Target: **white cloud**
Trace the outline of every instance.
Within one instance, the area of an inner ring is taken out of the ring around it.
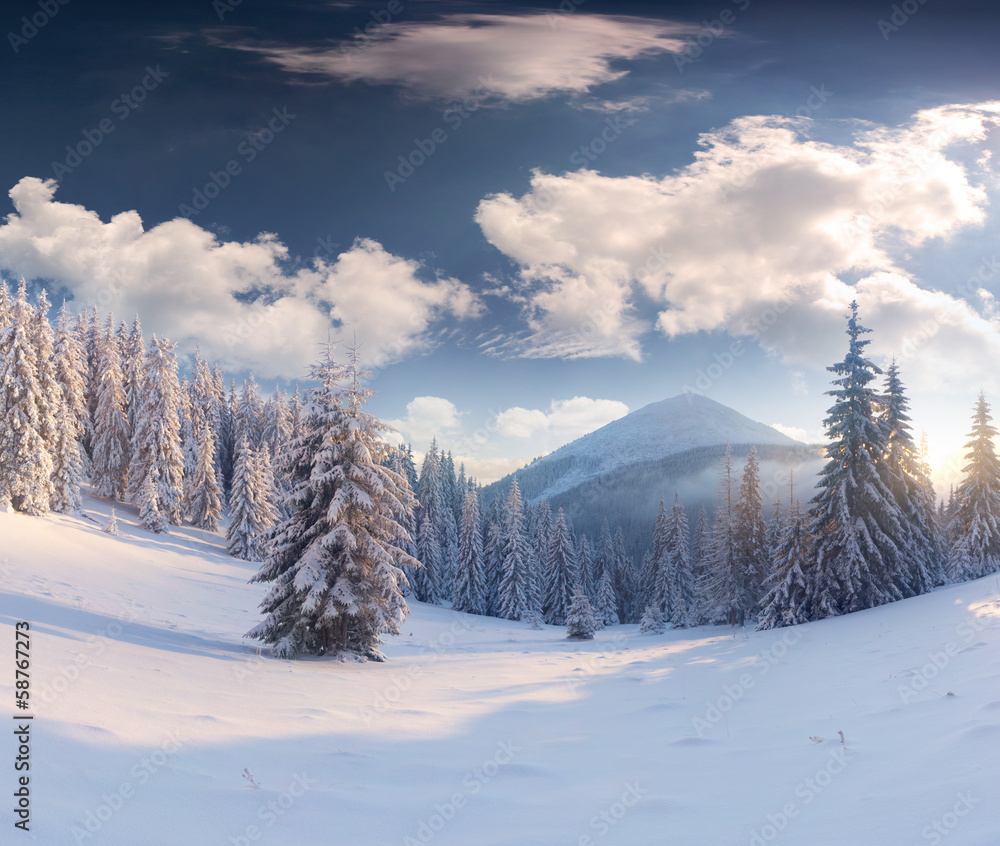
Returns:
[[[331,322],[333,337],[349,343],[356,336],[366,365],[383,366],[429,348],[429,330],[441,319],[475,317],[482,308],[470,288],[450,277],[426,281],[421,263],[390,254],[376,241],[361,239],[331,262],[317,260],[292,272],[287,270],[289,251],[274,235],[262,234],[253,242],[223,241],[185,218],[177,218],[145,230],[137,211],[125,211],[104,222],[96,213],[78,205],[56,202],[56,183],[26,176],[9,192],[15,209],[0,225],[0,269],[16,275],[53,282],[72,291],[78,306],[96,304],[124,319],[139,313],[146,331],[170,337],[188,352],[199,342],[205,355],[229,369],[250,368],[265,376],[299,376],[316,355],[320,343],[326,341]]]
[[[805,428],[784,425],[779,423],[771,423],[770,426],[777,431],[803,443],[811,443],[816,442],[816,437],[811,437]]]
[[[498,414],[495,421],[497,430],[502,436],[514,438],[533,438],[540,445],[548,445],[548,451],[593,431],[629,413],[628,406],[618,401],[577,396],[567,400],[556,400],[551,403],[547,412],[536,409],[513,407]]]
[[[236,44],[230,46],[258,53],[290,73],[319,75],[346,82],[354,81],[400,86],[419,97],[461,100],[479,92],[496,101],[525,102],[560,92],[579,94],[627,75],[627,71],[613,67],[611,62],[670,52],[681,53],[686,45],[679,36],[697,32],[698,28],[684,24],[578,13],[559,17],[551,15],[454,14],[433,22],[388,23],[359,45],[347,42],[332,48],[283,47]]]
[[[942,380],[965,362],[949,354],[948,343],[994,355],[1000,328],[962,300],[918,285],[902,267],[907,250],[985,221],[986,191],[971,180],[968,167],[948,157],[949,144],[980,146],[996,124],[1000,103],[936,108],[918,113],[907,127],[859,130],[851,144],[837,145],[811,139],[816,123],[803,119],[747,116],[703,137],[694,163],[668,176],[607,177],[589,169],[558,175],[535,172],[526,195],[498,194],[482,200],[475,216],[488,240],[516,263],[515,293],[525,304],[526,333],[490,344],[489,351],[536,357],[642,356],[642,337],[654,327],[671,338],[713,328],[758,337],[765,349],[779,350],[787,360],[824,363],[840,355],[843,324],[838,318],[855,295],[862,304],[864,321],[880,331],[879,346],[901,353],[918,325],[935,320],[935,337],[919,343],[921,357]],[[852,287],[841,279],[848,275],[863,280]]]
[[[403,437],[404,441],[414,441],[428,444],[432,438],[451,434],[457,431],[461,425],[460,414],[454,404],[445,398],[430,396],[416,397],[407,404],[405,418],[388,421]]]

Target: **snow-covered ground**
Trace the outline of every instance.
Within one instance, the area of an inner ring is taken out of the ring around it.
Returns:
[[[5,711],[14,716],[14,623],[26,619],[32,628],[31,831],[13,829],[16,739],[8,729],[0,746],[0,787],[6,797],[0,843],[196,846],[203,844],[492,844],[545,846],[823,844],[994,846],[1000,841],[1000,583],[992,577],[872,611],[777,632],[738,634],[714,627],[641,636],[634,625],[606,629],[593,643],[569,643],[565,630],[480,618],[415,603],[402,636],[385,644],[386,664],[269,659],[240,636],[254,624],[263,587],[247,585],[253,566],[225,556],[218,537],[186,528],[158,538],[136,528],[134,513],[119,509],[123,538],[109,537],[91,520],[0,514],[0,620],[10,655],[0,674]],[[103,524],[109,508],[88,498],[88,514]]]

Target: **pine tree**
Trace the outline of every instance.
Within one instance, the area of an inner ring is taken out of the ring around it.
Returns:
[[[692,580],[694,597],[693,616],[693,622],[696,624],[708,621],[707,605],[708,585],[708,574],[706,568],[711,532],[707,510],[704,505],[701,505],[692,538],[691,550],[692,568]]]
[[[387,466],[390,448],[382,436],[391,428],[363,410],[373,392],[359,383],[368,375],[359,369],[356,349],[346,369],[334,362],[328,348],[325,358],[312,372],[321,386],[314,391],[311,414],[304,433],[289,446],[292,487],[288,496],[294,512],[267,535],[269,555],[253,581],[273,584],[261,607],[268,617],[247,635],[271,644],[277,656],[288,657],[304,651],[352,653],[375,660],[383,659],[378,649],[383,634],[396,635],[409,610],[401,591],[406,579],[401,565],[419,565],[394,543],[403,531],[394,515],[414,506],[402,477]]]
[[[71,322],[65,302],[58,317],[53,358],[55,377],[61,397],[56,425],[56,442],[53,454],[52,490],[51,509],[62,513],[77,514],[82,512],[81,488],[84,481],[84,469],[82,440],[87,430],[86,420],[87,410],[85,395],[86,364],[84,351]]]
[[[594,563],[589,541],[586,535],[581,534],[576,554],[578,577],[581,588],[587,596],[591,598],[593,606],[597,593],[597,586],[594,579]]]
[[[655,523],[652,549],[648,567],[643,567],[644,587],[643,595],[662,610],[671,608],[672,603],[672,587],[675,579],[670,571],[671,559],[669,554],[668,519],[664,498],[661,498]]]
[[[740,604],[743,596],[740,590],[741,581],[736,548],[735,527],[735,506],[732,451],[728,444],[721,463],[720,479],[715,522],[705,552],[705,615],[708,622],[742,625],[746,609]]]
[[[177,525],[181,523],[183,508],[184,459],[181,436],[182,418],[181,399],[174,345],[166,339],[157,339],[155,333],[151,338],[141,374],[142,401],[132,439],[132,454],[129,485],[130,496],[136,505],[146,486],[146,477],[155,473],[157,484],[156,498],[160,512],[168,523]]]
[[[261,491],[256,452],[250,445],[244,433],[237,448],[230,501],[230,521],[227,531],[227,549],[232,556],[245,560],[257,562],[262,560],[262,536],[267,526],[260,509],[265,491]]]
[[[158,471],[155,467],[143,477],[142,488],[139,492],[135,503],[139,509],[139,523],[142,528],[155,533],[163,533],[167,531],[166,522],[158,500],[159,488]]]
[[[32,342],[34,313],[27,300],[25,283],[22,279],[17,298],[10,311],[9,322],[0,335],[0,463],[0,502],[13,504],[17,509],[33,515],[42,514],[49,510],[53,463],[45,433],[50,426],[44,419],[49,407],[38,377],[37,354]]]
[[[489,522],[485,534],[486,540],[484,546],[484,561],[486,576],[486,595],[487,613],[491,616],[499,617],[501,604],[500,597],[500,584],[503,572],[503,534],[502,525],[498,518]]]
[[[756,628],[762,630],[801,624],[813,618],[811,603],[811,589],[813,560],[812,539],[798,503],[793,502],[790,508],[789,520],[774,557],[774,572],[768,583],[768,590],[762,602],[762,610]]]
[[[656,602],[651,602],[644,610],[640,623],[640,633],[645,634],[662,634],[666,629],[666,621],[663,612]]]
[[[97,496],[123,501],[129,476],[129,430],[124,407],[125,400],[122,384],[122,373],[118,349],[111,332],[112,321],[109,316],[107,331],[96,339],[95,353],[99,378],[97,389],[92,446],[93,482]]]
[[[455,610],[481,615],[487,613],[487,589],[482,536],[480,528],[479,499],[475,487],[466,488],[460,531],[459,555],[457,564],[453,606]]]
[[[121,356],[122,378],[124,405],[130,440],[134,433],[142,406],[142,370],[146,355],[145,343],[139,318],[136,314],[130,331],[125,354]]]
[[[617,599],[615,595],[613,579],[609,572],[605,572],[601,576],[598,583],[595,605],[595,612],[599,621],[605,626],[616,625],[620,622],[617,609]]]
[[[121,534],[118,526],[116,514],[114,507],[112,507],[110,517],[108,522],[102,531],[108,535],[117,537]]]
[[[667,593],[670,598],[670,605],[664,608],[667,619],[676,627],[687,627],[694,624],[694,595],[693,576],[690,557],[689,532],[687,519],[679,500],[679,496],[675,492],[675,498],[667,526],[667,547],[668,563],[666,568],[671,580]]]
[[[989,406],[981,391],[973,415],[973,424],[966,447],[968,463],[963,469],[964,477],[954,494],[954,514],[951,523],[955,541],[948,558],[947,571],[950,581],[957,582],[978,578],[1000,570],[1000,463],[994,450],[994,439],[998,430],[993,426]]]
[[[251,448],[256,449],[261,445],[263,437],[263,404],[257,384],[252,372],[245,382],[237,403],[235,414],[235,426],[234,437],[238,444],[244,437]]]
[[[531,607],[529,600],[528,570],[530,551],[523,527],[523,514],[521,497],[517,477],[514,476],[508,498],[501,540],[503,568],[499,588],[499,617],[510,620],[520,620]]]
[[[878,400],[869,384],[881,371],[863,355],[869,341],[860,338],[869,331],[858,322],[856,302],[852,302],[847,332],[850,339],[849,352],[843,361],[827,369],[838,375],[829,394],[836,399],[825,422],[830,443],[827,447],[828,462],[823,471],[809,513],[811,534],[815,537],[815,562],[810,588],[812,616],[816,619],[860,610],[902,598],[894,578],[902,569],[901,559],[907,544],[904,519],[891,492],[888,465],[884,458],[888,450],[885,428],[874,418]]]
[[[935,497],[922,456],[918,452],[911,433],[908,403],[895,359],[886,371],[883,411],[880,421],[885,429],[888,446],[886,457],[890,478],[890,487],[898,507],[905,520],[908,543],[901,558],[901,571],[897,574],[896,586],[905,597],[924,594],[941,581],[944,552],[935,512]]]
[[[759,467],[756,448],[752,446],[745,465],[738,498],[735,508],[733,534],[735,549],[735,567],[736,579],[731,599],[740,623],[758,613],[765,582],[769,575],[769,556],[759,480]]]
[[[615,579],[615,589],[619,599],[619,616],[622,622],[635,622],[638,617],[639,600],[638,593],[638,576],[633,559],[625,553],[624,535],[622,529],[618,527],[616,531],[613,546],[613,552]]]
[[[552,625],[565,625],[576,589],[581,589],[578,583],[573,547],[563,510],[560,507],[550,537],[548,554],[546,566],[547,584],[543,610],[545,622]]]
[[[593,638],[598,626],[589,599],[581,590],[577,589],[574,593],[566,618],[568,630],[567,638],[575,640],[589,640]]]
[[[202,421],[198,435],[197,444],[198,459],[191,487],[192,491],[188,516],[194,526],[212,532],[218,531],[222,511],[221,493],[214,464],[215,454],[215,440],[209,418]]]

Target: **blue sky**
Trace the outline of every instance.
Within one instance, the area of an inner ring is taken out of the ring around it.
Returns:
[[[829,364],[843,355],[845,305],[857,296],[877,362],[899,355],[918,430],[927,430],[938,481],[950,480],[976,392],[997,393],[996,229],[997,13],[988,3],[598,2],[531,4],[444,2],[213,3],[125,4],[54,0],[6,4],[0,58],[5,86],[0,185],[11,194],[0,230],[0,269],[129,319],[138,309],[146,326],[243,374],[252,368],[265,386],[298,378],[326,336],[359,341],[376,374],[374,407],[422,451],[434,433],[486,481],[640,406],[691,388],[808,440],[820,439]]]

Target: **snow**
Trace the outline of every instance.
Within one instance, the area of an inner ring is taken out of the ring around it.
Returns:
[[[571,459],[571,468],[557,480],[547,486],[541,497],[549,498],[615,469],[653,461],[700,447],[733,444],[773,445],[805,449],[805,445],[770,427],[755,421],[726,406],[699,394],[686,393],[650,404],[564,446],[533,463],[537,466]]]
[[[993,798],[1000,776],[996,745],[1000,737],[1000,584],[995,576],[845,617],[761,633],[707,627],[640,636],[637,626],[612,626],[588,642],[567,641],[565,629],[477,617],[417,603],[400,636],[385,643],[385,664],[306,659],[292,662],[264,657],[242,635],[260,620],[256,607],[267,587],[247,584],[255,566],[226,556],[221,536],[186,527],[158,537],[138,528],[135,508],[118,505],[120,539],[102,533],[111,504],[86,497],[87,519],[1,513],[0,624],[9,645],[17,619],[32,626],[31,832],[11,834],[11,801],[4,805],[2,843],[65,844],[394,844],[608,845],[835,844],[994,846],[1000,815]],[[3,790],[13,792],[14,737],[8,729],[0,746]],[[13,715],[12,662],[0,674],[8,712]]]

